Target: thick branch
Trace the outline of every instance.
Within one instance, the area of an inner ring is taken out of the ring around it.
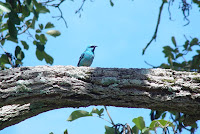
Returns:
[[[70,66],[38,66],[34,67],[23,67],[5,70],[0,72],[0,130],[6,127],[17,123],[25,119],[33,116],[45,111],[65,107],[84,107],[92,105],[102,105],[122,107],[145,108],[166,111],[164,110],[182,112],[188,114],[193,121],[200,119],[200,74],[192,72],[184,72],[160,69],[136,69],[102,68],[76,67]]]

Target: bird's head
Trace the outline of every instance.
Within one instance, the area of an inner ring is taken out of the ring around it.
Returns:
[[[87,46],[86,51],[92,51],[94,54],[94,51],[97,46],[93,45],[88,45],[88,48]]]

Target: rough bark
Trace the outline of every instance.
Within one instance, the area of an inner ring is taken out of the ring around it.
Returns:
[[[0,130],[8,126],[12,125],[43,112],[54,109],[65,107],[85,107],[91,105],[103,105],[120,107],[141,108],[145,108],[166,111],[175,111],[187,114],[189,118],[188,122],[200,119],[200,74],[192,72],[185,72],[162,69],[135,69],[113,68],[94,68],[84,67],[62,66],[38,66],[34,67],[22,67],[0,71]]]

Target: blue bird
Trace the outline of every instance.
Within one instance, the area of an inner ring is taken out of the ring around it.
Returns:
[[[91,66],[92,63],[95,55],[94,56],[94,51],[97,46],[91,45],[90,44],[82,54],[79,59],[78,66],[77,64],[78,68],[80,66],[89,66],[87,67]]]

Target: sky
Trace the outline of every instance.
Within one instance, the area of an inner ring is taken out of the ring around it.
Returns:
[[[200,22],[200,15],[199,10],[196,5],[193,5],[189,18],[191,20],[189,26],[182,26],[188,22],[183,20],[183,16],[178,4],[174,3],[171,8],[172,20],[169,20],[168,5],[164,5],[164,7],[158,32],[156,42],[154,40],[146,51],[145,55],[142,55],[142,50],[151,39],[155,29],[161,0],[113,0],[114,6],[110,6],[109,0],[95,0],[92,2],[87,0],[81,12],[81,17],[74,12],[81,6],[81,1],[65,1],[61,6],[63,13],[63,15],[67,22],[69,28],[66,28],[62,20],[53,19],[52,16],[59,16],[57,9],[52,8],[50,15],[41,15],[39,21],[46,23],[49,21],[55,24],[55,28],[61,32],[61,36],[55,38],[48,35],[48,42],[44,50],[54,58],[54,65],[71,65],[76,66],[81,54],[90,43],[98,46],[95,51],[95,58],[91,67],[133,68],[152,68],[143,61],[146,61],[154,66],[158,66],[162,63],[166,63],[167,61],[162,52],[162,47],[168,45],[172,46],[171,37],[175,36],[178,45],[182,45],[185,41],[184,34],[188,37],[199,37],[200,30],[199,26]],[[69,108],[62,108],[43,113],[0,131],[0,134],[48,134],[52,132],[55,134],[62,134],[66,128],[70,134],[77,134],[81,133],[94,134],[101,134],[105,132],[104,125],[112,126],[105,121],[95,117],[87,117],[79,119],[73,122],[66,121],[70,114],[77,109]],[[108,107],[109,112],[115,123],[127,123],[133,127],[132,119],[141,116],[143,116],[147,126],[150,124],[149,109],[122,108],[112,107]],[[35,46],[31,44],[31,39],[22,36],[19,38],[26,40],[30,47],[28,51],[24,50],[25,53],[24,66],[48,65],[43,61],[36,60],[35,52]],[[78,108],[84,110],[91,111],[94,106],[92,106],[85,108]],[[13,50],[9,45],[5,44],[5,49]],[[190,60],[192,55],[188,55],[185,60]],[[106,113],[104,113],[106,118],[108,119]],[[196,133],[200,133],[199,128]],[[98,108],[102,108],[102,106],[98,106]],[[189,132],[185,132],[182,134],[186,134]]]

